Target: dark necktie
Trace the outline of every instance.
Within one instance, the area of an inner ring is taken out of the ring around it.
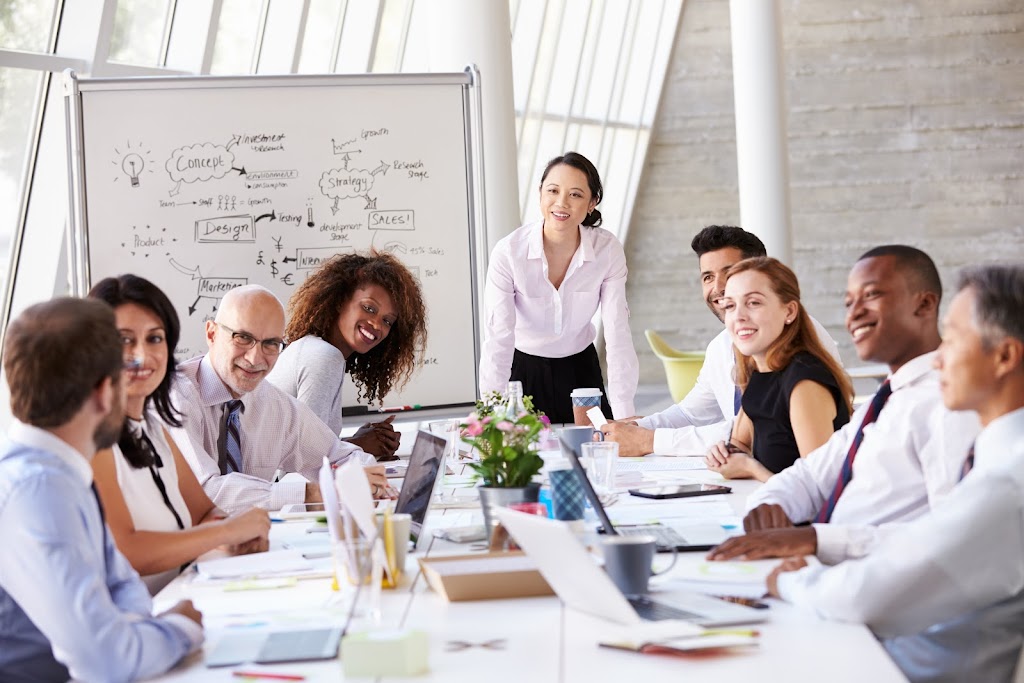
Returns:
[[[231,472],[241,472],[241,442],[240,415],[244,408],[241,400],[236,399],[224,403],[224,420],[222,426],[222,432],[220,441],[219,468],[222,475]]]
[[[875,421],[890,396],[892,392],[889,380],[885,380],[873,398],[861,424],[855,435],[834,488],[825,505],[820,511],[815,521],[819,523],[826,523],[830,521],[835,506],[852,477],[852,468],[859,447],[863,439],[865,427]]]
[[[105,512],[97,489],[93,481],[90,486],[97,505],[101,521],[101,525],[103,542],[103,546],[101,550],[104,558],[104,563],[106,566],[106,537],[107,529],[105,519]]]
[[[742,404],[742,394],[740,388],[737,386],[735,386],[734,391],[734,416],[739,414]]]
[[[962,466],[960,478],[961,482],[970,472],[974,466],[975,454],[973,445],[972,445]]]

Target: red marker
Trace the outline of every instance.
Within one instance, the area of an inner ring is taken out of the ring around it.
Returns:
[[[264,672],[252,672],[237,671],[233,672],[233,677],[256,679],[266,679],[292,681],[304,681],[306,676],[298,675]]]

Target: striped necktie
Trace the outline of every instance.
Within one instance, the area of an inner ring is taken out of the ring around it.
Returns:
[[[975,454],[973,444],[970,448],[965,460],[962,466],[960,478],[961,482],[970,472],[974,466]]]
[[[231,472],[241,472],[241,442],[240,415],[244,408],[242,401],[237,399],[224,403],[224,410],[225,416],[223,421],[219,466],[222,475]]]
[[[820,523],[829,523],[835,506],[852,477],[852,467],[859,447],[863,439],[865,427],[875,421],[890,396],[892,392],[889,380],[886,380],[877,391],[871,402],[862,422],[855,435],[834,488],[825,505],[819,512],[815,522]]]

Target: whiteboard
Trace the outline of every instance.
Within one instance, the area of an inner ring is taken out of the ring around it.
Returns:
[[[214,318],[223,293],[252,282],[269,287],[286,306],[293,291],[319,264],[334,254],[373,247],[396,255],[419,278],[428,310],[428,346],[409,385],[383,399],[384,406],[420,405],[424,408],[470,404],[477,394],[478,323],[475,224],[479,214],[473,156],[471,77],[468,73],[388,76],[95,79],[68,78],[69,161],[73,181],[72,275],[82,292],[104,277],[132,272],[153,281],[171,298],[182,321],[182,338],[176,353],[181,360],[207,352],[203,323]],[[351,384],[345,393],[347,407],[356,403],[357,391]]]

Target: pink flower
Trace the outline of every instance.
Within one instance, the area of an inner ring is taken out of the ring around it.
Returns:
[[[506,420],[502,420],[496,424],[497,430],[504,432],[508,432],[513,431],[514,427],[513,423]]]
[[[550,426],[551,422],[547,415],[540,415],[539,420],[546,426]]]
[[[475,420],[470,422],[467,426],[464,431],[465,434],[471,437],[476,437],[481,435],[483,431],[483,423]]]

